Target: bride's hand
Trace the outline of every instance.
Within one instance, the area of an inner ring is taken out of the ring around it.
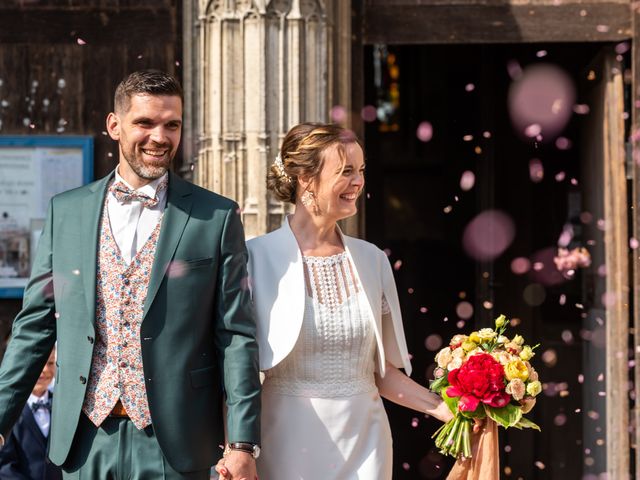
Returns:
[[[219,474],[219,480],[229,480],[230,478],[229,472],[227,468],[224,465],[224,458],[221,458],[215,467],[215,471]]]
[[[445,402],[441,401],[432,413],[432,417],[433,416],[444,423],[449,421],[455,417]]]

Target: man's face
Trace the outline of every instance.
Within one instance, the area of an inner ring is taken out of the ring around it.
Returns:
[[[179,96],[138,94],[131,96],[129,110],[125,112],[110,113],[107,119],[107,127],[109,135],[119,143],[119,174],[134,187],[143,184],[160,177],[169,169],[171,162],[175,156],[181,138],[182,116],[182,102]]]

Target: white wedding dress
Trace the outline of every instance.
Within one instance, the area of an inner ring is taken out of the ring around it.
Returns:
[[[392,473],[392,441],[388,420],[374,380],[376,342],[372,319],[366,313],[366,295],[357,283],[347,253],[326,257],[304,257],[307,298],[301,331],[295,347],[283,361],[265,372],[262,411],[262,452],[258,462],[259,480],[390,480]],[[382,310],[388,310],[385,299]]]

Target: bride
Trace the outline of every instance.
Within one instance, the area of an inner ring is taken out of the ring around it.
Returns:
[[[440,397],[409,378],[411,370],[394,279],[387,255],[371,243],[344,235],[336,222],[357,213],[357,200],[364,187],[365,162],[362,148],[353,133],[339,126],[307,123],[295,126],[286,135],[280,152],[268,175],[267,185],[278,199],[295,205],[295,211],[277,231],[248,241],[250,282],[257,318],[260,366],[265,376],[262,397],[262,451],[258,461],[259,480],[392,479],[392,444],[391,433],[381,397],[446,422],[453,416]],[[223,479],[228,475],[223,458],[216,467]]]

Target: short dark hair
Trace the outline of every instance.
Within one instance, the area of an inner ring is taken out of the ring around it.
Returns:
[[[120,82],[116,89],[114,99],[114,108],[116,112],[126,113],[130,107],[130,99],[133,95],[140,94],[178,96],[183,100],[183,92],[180,83],[172,76],[159,70],[148,69],[134,72],[129,75]]]

